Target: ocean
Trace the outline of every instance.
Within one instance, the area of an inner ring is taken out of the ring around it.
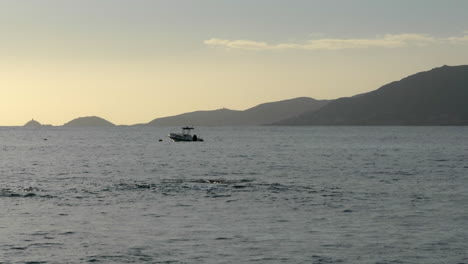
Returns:
[[[179,128],[128,127],[102,128],[5,128],[0,129],[0,263],[318,263],[371,263],[376,264],[419,263],[468,263],[468,127],[202,127],[199,134],[206,142],[173,143],[167,137],[168,132],[179,132]]]

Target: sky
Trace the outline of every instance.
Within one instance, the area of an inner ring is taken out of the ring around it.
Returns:
[[[468,1],[460,0],[229,0],[0,0],[0,126],[20,126],[33,118],[44,124],[61,125],[80,116],[99,116],[117,124],[147,123],[155,118],[199,110],[210,110],[224,108],[243,110],[262,103],[304,96],[320,99],[331,99],[349,96],[374,90],[387,83],[398,80],[415,73],[446,65],[468,65]]]

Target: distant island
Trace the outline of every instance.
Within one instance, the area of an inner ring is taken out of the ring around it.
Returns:
[[[116,126],[116,125],[102,118],[95,116],[91,116],[87,117],[80,117],[72,120],[64,124],[65,127],[112,127]]]
[[[29,121],[23,126],[26,127],[40,127],[43,125],[37,121],[33,119]]]
[[[52,127],[52,125],[48,124],[46,124],[44,125],[37,121],[33,119],[29,121],[23,126],[26,127],[38,128],[41,127]]]
[[[357,126],[366,125],[439,126],[443,125],[464,126],[468,125],[468,65],[460,66],[444,66],[409,76],[401,80],[387,84],[374,91],[349,97],[332,100],[318,100],[307,97],[303,97],[261,104],[245,110],[236,110],[224,109],[191,112],[173,116],[157,118],[145,124],[138,124],[138,126],[183,126],[187,125],[202,126],[251,126],[266,125],[289,126],[343,126],[350,125]],[[75,118],[63,125],[67,127],[115,127],[116,125],[102,118],[95,116]],[[44,126],[33,119],[23,126],[27,127],[39,127]]]

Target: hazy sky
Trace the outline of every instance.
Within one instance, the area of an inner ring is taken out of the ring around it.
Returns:
[[[22,125],[32,118],[47,124],[60,125],[79,116],[97,115],[117,124],[147,123],[154,118],[191,111],[223,108],[246,109],[260,103],[305,96],[321,99],[329,99],[352,95],[376,89],[382,85],[414,73],[440,66],[468,64],[468,0],[322,0],[165,0],[0,0],[0,125]]]

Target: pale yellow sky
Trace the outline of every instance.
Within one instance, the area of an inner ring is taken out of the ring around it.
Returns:
[[[155,118],[192,111],[225,108],[242,110],[261,103],[305,96],[321,99],[331,99],[371,91],[389,82],[439,66],[468,64],[468,23],[459,6],[446,7],[447,20],[437,28],[431,27],[431,19],[421,11],[413,17],[403,18],[396,24],[386,12],[386,3],[374,6],[376,12],[381,12],[381,20],[371,16],[364,21],[355,21],[362,15],[358,9],[345,13],[319,1],[297,1],[296,5],[273,4],[269,10],[242,0],[235,5],[226,1],[211,2],[202,9],[191,2],[175,1],[170,4],[165,1],[116,1],[124,5],[116,6],[107,0],[98,3],[91,1],[13,1],[5,0],[0,5],[0,126],[22,125],[32,118],[44,124],[61,125],[77,117],[96,115],[118,124],[146,123]],[[323,23],[320,27],[318,18],[302,11],[312,3],[321,3],[330,17],[336,16],[335,21],[325,21],[328,17],[322,14]],[[433,10],[444,10],[439,3],[430,1],[435,4],[426,8]],[[274,20],[267,17],[268,13],[277,15],[279,19]],[[291,18],[291,23],[281,19],[278,14]],[[403,0],[393,3],[405,9]],[[358,1],[361,6],[372,2]],[[247,9],[253,13],[244,14]]]

